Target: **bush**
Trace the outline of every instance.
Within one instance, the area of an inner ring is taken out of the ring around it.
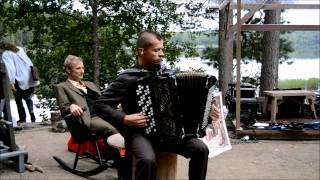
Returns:
[[[281,89],[299,88],[307,90],[316,90],[320,88],[320,79],[318,78],[310,78],[307,80],[300,79],[284,80],[280,80],[278,83],[278,88]]]

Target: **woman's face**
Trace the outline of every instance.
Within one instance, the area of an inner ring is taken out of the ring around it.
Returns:
[[[68,74],[68,78],[74,81],[77,81],[78,82],[82,80],[84,75],[84,66],[82,61],[78,60],[73,60],[70,65]]]

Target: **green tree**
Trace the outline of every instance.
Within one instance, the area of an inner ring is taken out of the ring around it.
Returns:
[[[263,37],[263,32],[255,31],[243,31],[241,35],[242,35],[241,47],[241,54],[242,58],[241,58],[244,63],[248,63],[250,59],[259,62],[261,62],[262,58],[262,53],[263,45],[264,45],[262,41]],[[288,61],[289,55],[293,50],[291,42],[283,36],[282,35],[280,39],[279,58],[279,63],[292,63]],[[203,50],[203,54],[202,57],[204,59],[210,59],[213,63],[219,67],[219,58],[218,60],[219,49],[215,47],[210,46]],[[263,23],[264,19],[264,17],[263,16],[252,19],[250,22],[252,24],[256,24]],[[233,53],[233,58],[236,58],[236,43],[234,40]],[[289,33],[291,32],[281,32],[282,34]],[[244,79],[249,79],[246,77],[244,77]],[[260,81],[256,81],[255,83],[260,83],[258,82]],[[265,15],[262,12],[261,15]],[[259,80],[260,77],[257,77],[258,79]]]
[[[161,32],[166,40],[170,40],[172,34],[169,30],[170,25],[174,23],[180,25],[184,24],[182,17],[183,13],[176,13],[176,9],[177,5],[168,0],[154,0],[150,1],[144,0],[137,1],[125,0],[79,0],[84,10],[75,9],[74,0],[49,0],[45,1],[37,0],[10,0],[5,1],[1,1],[1,7],[0,11],[1,19],[0,28],[9,34],[13,34],[19,31],[27,32],[31,32],[32,36],[31,41],[27,43],[28,53],[36,66],[40,69],[42,81],[40,88],[38,88],[38,93],[47,98],[53,97],[53,85],[66,79],[62,70],[64,58],[69,54],[80,56],[84,59],[86,68],[85,79],[90,80],[102,85],[108,83],[113,80],[119,71],[133,65],[135,61],[134,44],[134,40],[138,32],[144,29],[153,29]],[[170,62],[175,61],[179,55],[185,52],[188,54],[193,53],[191,44],[184,44],[180,45],[176,42],[170,41],[165,41],[166,59]]]

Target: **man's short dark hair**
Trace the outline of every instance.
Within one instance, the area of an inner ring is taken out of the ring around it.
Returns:
[[[147,48],[151,45],[150,41],[150,37],[153,36],[157,38],[158,40],[162,40],[163,38],[158,32],[151,30],[143,30],[145,31],[141,31],[138,35],[138,38],[136,43],[136,47],[137,49],[140,48]]]

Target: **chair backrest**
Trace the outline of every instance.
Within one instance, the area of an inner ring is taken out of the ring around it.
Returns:
[[[75,143],[80,143],[86,140],[90,140],[94,139],[94,135],[92,131],[90,131],[88,127],[85,124],[82,118],[80,117],[76,117],[70,114],[64,117],[66,123],[69,131],[74,139]]]

